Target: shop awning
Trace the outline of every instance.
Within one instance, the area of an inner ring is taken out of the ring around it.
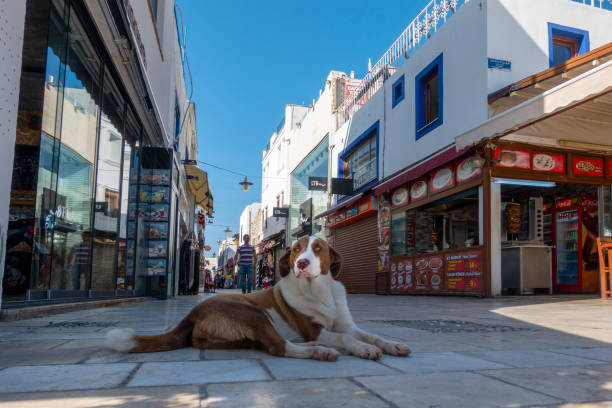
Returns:
[[[203,170],[194,165],[186,165],[184,166],[187,179],[187,183],[189,190],[194,196],[196,205],[202,206],[209,215],[212,215],[213,209],[213,197],[209,187],[207,173]]]
[[[405,184],[425,174],[434,169],[451,161],[460,156],[468,150],[467,148],[459,150],[451,146],[442,152],[415,165],[396,176],[382,183],[374,189],[374,195],[377,196],[390,191],[395,188]]]
[[[320,213],[313,218],[316,220],[322,218],[335,213],[336,212],[356,202],[361,198],[363,197],[364,193],[365,192],[361,192],[349,199],[321,213]]]
[[[568,148],[570,143],[575,147],[583,146],[584,150],[597,151],[612,151],[612,139],[611,135],[612,123],[612,59],[602,63],[600,58],[595,58],[590,61],[590,69],[568,80],[494,116],[479,126],[456,137],[456,149],[462,149],[490,139],[500,138],[534,144]],[[558,76],[571,77],[572,73],[568,71]],[[537,87],[537,81],[532,87]]]

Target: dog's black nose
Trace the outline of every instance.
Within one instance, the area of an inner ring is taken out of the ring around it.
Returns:
[[[309,266],[309,260],[305,259],[301,259],[297,261],[297,265],[298,269],[302,269],[302,270]]]

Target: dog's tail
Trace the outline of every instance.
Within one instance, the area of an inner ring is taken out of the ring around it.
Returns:
[[[121,352],[137,353],[142,352],[156,352],[172,350],[190,346],[193,328],[193,322],[188,315],[171,331],[162,334],[145,336],[135,335],[133,330],[129,329],[114,329],[107,333],[105,344],[109,348]]]

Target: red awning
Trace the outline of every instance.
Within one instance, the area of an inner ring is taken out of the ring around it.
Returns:
[[[415,179],[440,166],[444,165],[465,153],[469,148],[465,148],[457,151],[454,145],[452,147],[416,166],[409,169],[389,180],[374,188],[374,195],[380,195],[390,191]]]
[[[315,220],[332,214],[358,201],[362,197],[364,193],[362,192],[353,197],[339,204],[334,207],[319,214],[314,217]]]

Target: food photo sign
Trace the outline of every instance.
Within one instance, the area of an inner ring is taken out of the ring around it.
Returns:
[[[563,155],[559,155],[543,153],[534,153],[532,157],[532,167],[534,171],[548,172],[563,173],[565,172],[565,158]]]
[[[456,182],[461,183],[472,179],[482,175],[482,168],[478,167],[473,164],[474,160],[481,157],[478,155],[472,155],[474,156],[469,156],[458,162],[455,173],[456,173]]]
[[[431,173],[430,193],[436,193],[444,190],[454,186],[454,182],[453,165],[448,165],[437,170]]]
[[[602,159],[591,158],[581,157],[572,157],[572,171],[574,175],[579,175],[600,177],[604,177],[604,160]]]
[[[530,153],[525,151],[509,150],[510,149],[497,148],[494,153],[495,159],[499,161],[495,166],[501,167],[512,168],[527,169],[531,169],[530,162]]]

